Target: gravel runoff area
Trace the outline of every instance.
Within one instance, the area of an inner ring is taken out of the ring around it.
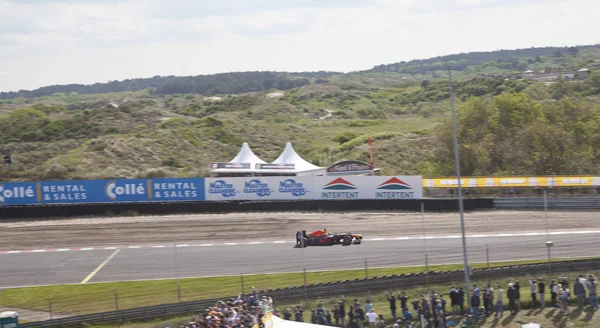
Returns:
[[[285,240],[293,242],[296,230],[304,229],[308,231],[325,228],[330,231],[363,233],[365,239],[379,237],[389,237],[422,235],[425,229],[427,236],[460,234],[460,213],[438,213],[376,212],[312,213],[266,212],[260,213],[200,214],[157,216],[75,218],[56,220],[22,221],[0,221],[0,229],[4,232],[0,242],[0,250],[15,250],[58,247],[75,247],[169,243],[211,243]],[[478,234],[522,232],[546,232],[546,215],[550,231],[587,230],[600,229],[600,211],[529,211],[487,210],[465,213],[465,223],[467,234]]]

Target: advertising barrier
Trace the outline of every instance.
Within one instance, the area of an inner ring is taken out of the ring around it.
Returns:
[[[259,177],[237,178],[205,178],[206,200],[213,201],[242,200],[315,200],[322,199],[326,200],[361,199],[422,199],[422,178],[418,176],[349,176],[341,177],[319,176],[309,177]]]
[[[80,180],[58,181],[22,182],[12,182],[0,183],[0,205],[31,205],[54,204],[79,204],[102,203],[143,202],[190,201],[204,201],[204,178],[190,178],[176,179],[162,178],[160,179],[128,179],[106,180]]]
[[[341,177],[319,176],[306,176],[304,177],[252,177],[218,178],[175,178],[96,180],[51,181],[29,182],[10,182],[0,183],[0,205],[90,204],[105,203],[204,201],[268,200],[273,201],[308,200],[359,200],[382,199],[422,199],[422,178],[418,176],[351,176]]]
[[[461,178],[461,185],[466,188],[525,188],[548,187],[600,187],[600,177],[590,176],[555,176],[521,177],[465,177]],[[435,178],[433,179],[423,179],[423,188],[458,188],[458,180],[455,178]]]

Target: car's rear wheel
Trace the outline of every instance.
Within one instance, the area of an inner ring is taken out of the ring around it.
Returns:
[[[309,244],[309,242],[307,238],[303,238],[302,241],[301,247],[307,247]]]
[[[346,245],[351,245],[352,241],[352,237],[350,236],[344,236],[343,241],[343,245],[348,246]]]

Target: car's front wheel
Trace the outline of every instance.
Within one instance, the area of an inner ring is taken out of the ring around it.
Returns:
[[[350,236],[344,236],[343,241],[343,245],[348,246],[346,245],[351,245],[352,241],[352,237]]]

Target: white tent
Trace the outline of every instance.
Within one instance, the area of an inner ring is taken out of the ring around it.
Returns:
[[[291,167],[293,164],[293,169],[297,175],[317,175],[326,174],[326,169],[322,167],[317,166],[307,161],[297,154],[290,142],[287,142],[283,151],[277,159],[270,164],[288,165]]]
[[[265,328],[326,328],[324,327],[332,328],[329,326],[307,323],[285,320],[276,316],[269,312],[262,319]],[[258,324],[254,324],[253,328],[258,328]]]
[[[262,164],[267,163],[261,159],[253,153],[248,144],[248,143],[244,142],[240,151],[236,156],[235,158],[230,161],[230,163],[251,163],[251,167],[253,168],[256,164]]]
[[[255,155],[248,145],[248,143],[244,142],[238,154],[229,162],[221,162],[211,163],[211,168],[213,173],[217,174],[230,173],[251,173],[254,169],[257,164],[266,164],[266,162]]]
[[[320,167],[312,164],[305,160],[296,153],[289,141],[279,157],[273,163],[267,163],[255,155],[250,148],[247,143],[243,143],[241,150],[236,157],[229,162],[221,162],[211,163],[211,170],[212,176],[305,176],[326,175],[326,168]]]

